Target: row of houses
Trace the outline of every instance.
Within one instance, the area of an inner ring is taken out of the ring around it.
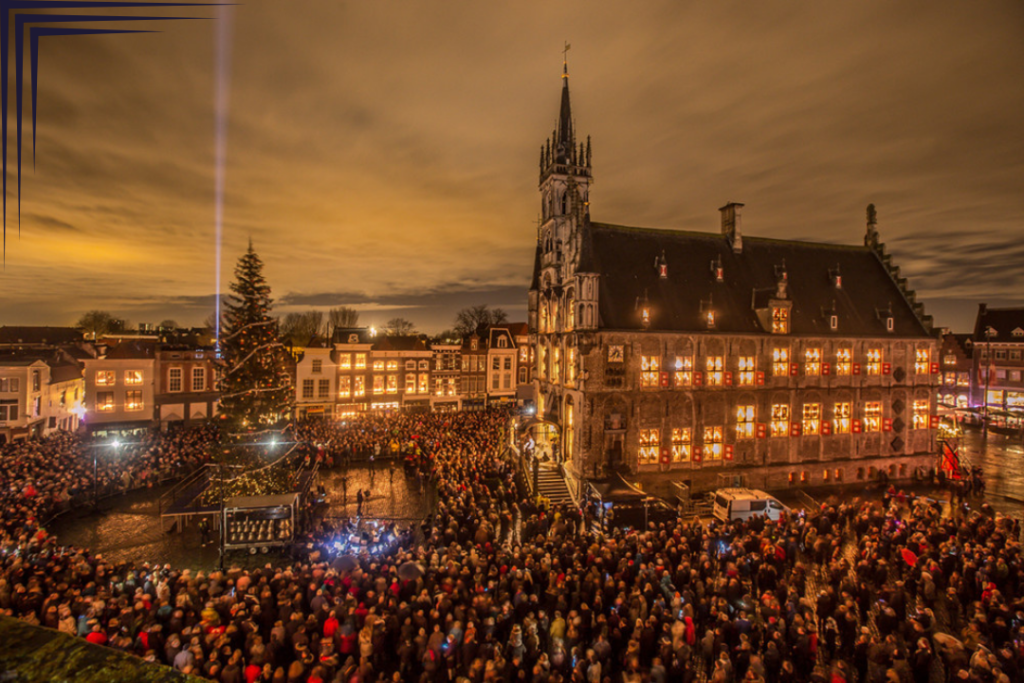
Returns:
[[[0,327],[0,443],[46,435],[56,430],[83,430],[99,435],[194,424],[217,415],[219,401],[217,387],[221,368],[214,348],[190,337],[146,334],[122,334],[88,342],[79,331],[66,328]],[[330,340],[318,339],[293,351],[296,417],[340,418],[368,411],[398,409],[432,411],[471,409],[520,400],[530,388],[530,357],[525,323],[491,327],[458,343],[433,343],[423,337],[378,336],[371,328],[338,329]]]
[[[939,389],[939,402],[945,411],[973,421],[987,418],[991,425],[1013,429],[1024,429],[1024,308],[990,308],[985,304],[980,304],[973,332],[966,334],[945,334],[941,342],[941,381]]]
[[[338,329],[330,339],[317,339],[296,354],[296,413],[299,418],[318,416],[342,418],[369,411],[399,408],[426,411],[444,411],[481,408],[489,405],[516,402],[527,398],[531,388],[530,353],[526,323],[490,327],[468,337],[460,343],[437,343],[415,336],[376,336],[370,328]]]

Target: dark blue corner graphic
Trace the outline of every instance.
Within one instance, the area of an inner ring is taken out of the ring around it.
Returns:
[[[20,235],[21,211],[24,37],[28,26],[31,56],[32,133],[33,168],[36,156],[36,127],[38,107],[38,60],[39,38],[46,36],[66,36],[135,33],[151,33],[156,31],[117,29],[29,26],[31,24],[95,22],[158,21],[198,19],[202,17],[135,16],[94,14],[38,14],[39,10],[101,10],[135,8],[202,7],[223,5],[227,3],[157,2],[50,1],[36,0],[0,0],[0,106],[2,110],[2,169],[3,255],[6,259],[8,92],[9,43],[10,21],[13,15],[15,24],[17,174],[18,223]]]

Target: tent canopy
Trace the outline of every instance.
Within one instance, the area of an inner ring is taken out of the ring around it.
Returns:
[[[591,481],[590,486],[602,502],[641,502],[649,496],[628,482],[620,474],[616,473],[603,481]]]

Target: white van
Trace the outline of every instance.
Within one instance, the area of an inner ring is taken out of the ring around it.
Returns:
[[[778,520],[784,510],[788,512],[788,508],[775,498],[763,491],[743,488],[726,488],[717,490],[715,495],[713,513],[715,517],[723,521],[740,520],[746,520],[756,516],[764,516],[772,520]]]

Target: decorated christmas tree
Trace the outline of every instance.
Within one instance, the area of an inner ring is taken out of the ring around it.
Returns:
[[[292,388],[288,354],[279,339],[277,321],[270,314],[272,302],[270,288],[262,274],[263,264],[250,242],[247,252],[240,258],[235,270],[236,281],[231,284],[232,294],[226,303],[219,346],[224,367],[219,387],[221,394],[220,411],[235,429],[250,431],[264,429],[277,423],[285,416],[291,402]]]

